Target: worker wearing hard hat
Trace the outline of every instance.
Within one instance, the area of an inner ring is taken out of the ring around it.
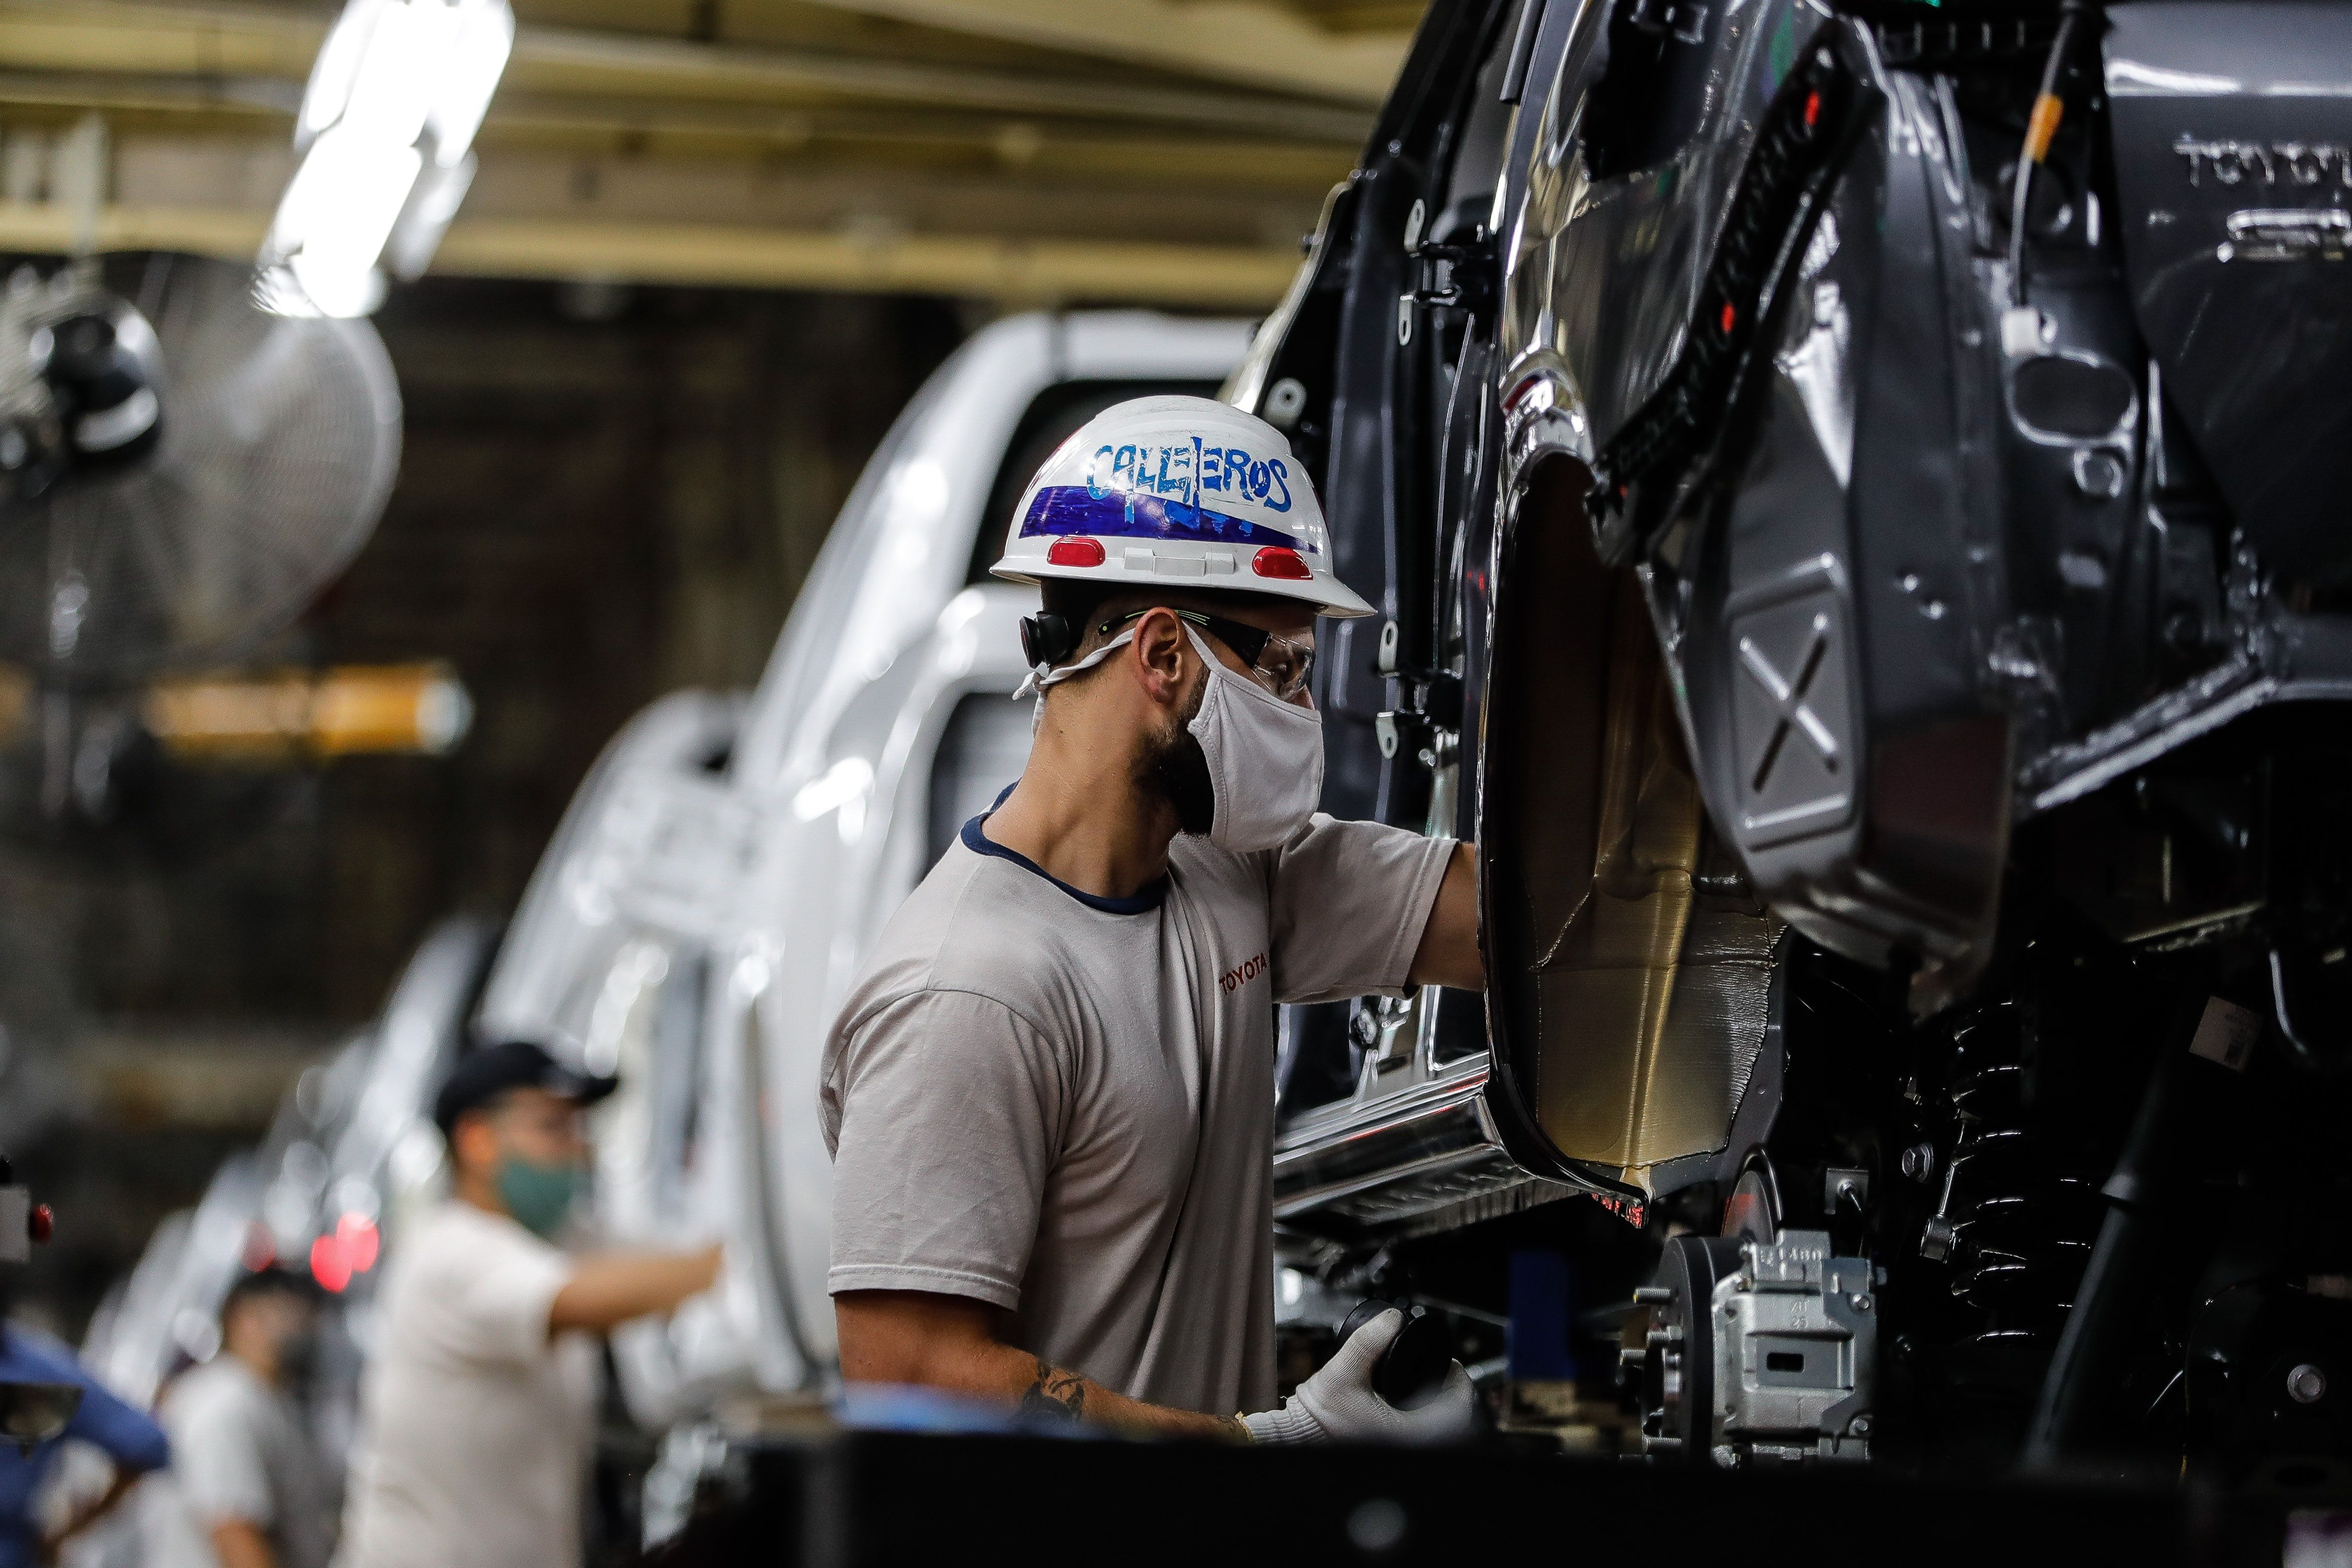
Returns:
[[[355,1449],[340,1568],[578,1568],[588,1464],[594,1429],[600,1353],[593,1338],[635,1319],[668,1311],[714,1283],[720,1249],[567,1251],[563,1246],[588,1168],[583,1111],[617,1085],[560,1062],[534,1040],[490,1042],[461,1058],[437,1092],[433,1114],[446,1143],[451,1194],[414,1224],[384,1280],[375,1350],[362,1391],[362,1426]]]
[[[1054,452],[1021,498],[996,575],[1042,585],[1042,612],[1023,624],[1040,710],[1024,774],[993,811],[974,819],[891,921],[827,1040],[821,1110],[836,1163],[831,1271],[845,1378],[922,1384],[1138,1430],[1294,1440],[1448,1437],[1468,1429],[1473,1394],[1458,1364],[1438,1397],[1409,1412],[1389,1406],[1370,1387],[1372,1367],[1402,1319],[1374,1319],[1288,1401],[1276,1408],[1270,1183],[1275,1101],[1275,1005],[1440,984],[1481,990],[1473,857],[1453,841],[1316,814],[1324,764],[1319,719],[1308,695],[1317,616],[1364,616],[1370,607],[1333,574],[1318,502],[1282,435],[1257,418],[1204,398],[1158,395],[1115,405]]]

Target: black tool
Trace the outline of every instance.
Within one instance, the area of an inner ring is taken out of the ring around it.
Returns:
[[[1404,1314],[1406,1321],[1374,1366],[1370,1384],[1381,1398],[1396,1409],[1412,1410],[1426,1403],[1437,1394],[1455,1359],[1450,1336],[1442,1321],[1415,1305],[1371,1299],[1359,1303],[1346,1318],[1339,1333],[1342,1344],[1380,1313],[1395,1309]]]

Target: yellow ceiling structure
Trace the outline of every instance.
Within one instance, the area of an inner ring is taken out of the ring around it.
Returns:
[[[1246,309],[1272,303],[1288,279],[1324,191],[1349,170],[1409,43],[1421,6],[1407,0],[517,0],[517,47],[477,144],[482,166],[434,269],[483,275],[946,292],[1019,302],[1128,301]],[[108,131],[108,197],[95,222],[98,245],[250,256],[292,166],[291,116],[335,5],[235,0],[0,0],[0,250],[57,252],[71,246],[77,224],[56,175],[69,128],[98,114]]]

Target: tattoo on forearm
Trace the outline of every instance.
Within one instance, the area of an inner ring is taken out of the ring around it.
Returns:
[[[1086,1387],[1082,1377],[1052,1366],[1041,1358],[1034,1358],[1038,1378],[1023,1394],[1019,1407],[1021,1413],[1076,1420],[1082,1418]]]

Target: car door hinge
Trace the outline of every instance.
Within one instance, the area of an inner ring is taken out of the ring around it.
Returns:
[[[1481,225],[1458,243],[1415,242],[1408,249],[1417,268],[1416,285],[1399,296],[1398,335],[1400,345],[1411,342],[1414,318],[1422,309],[1461,310],[1474,316],[1491,315],[1499,284],[1499,260],[1493,235]]]

